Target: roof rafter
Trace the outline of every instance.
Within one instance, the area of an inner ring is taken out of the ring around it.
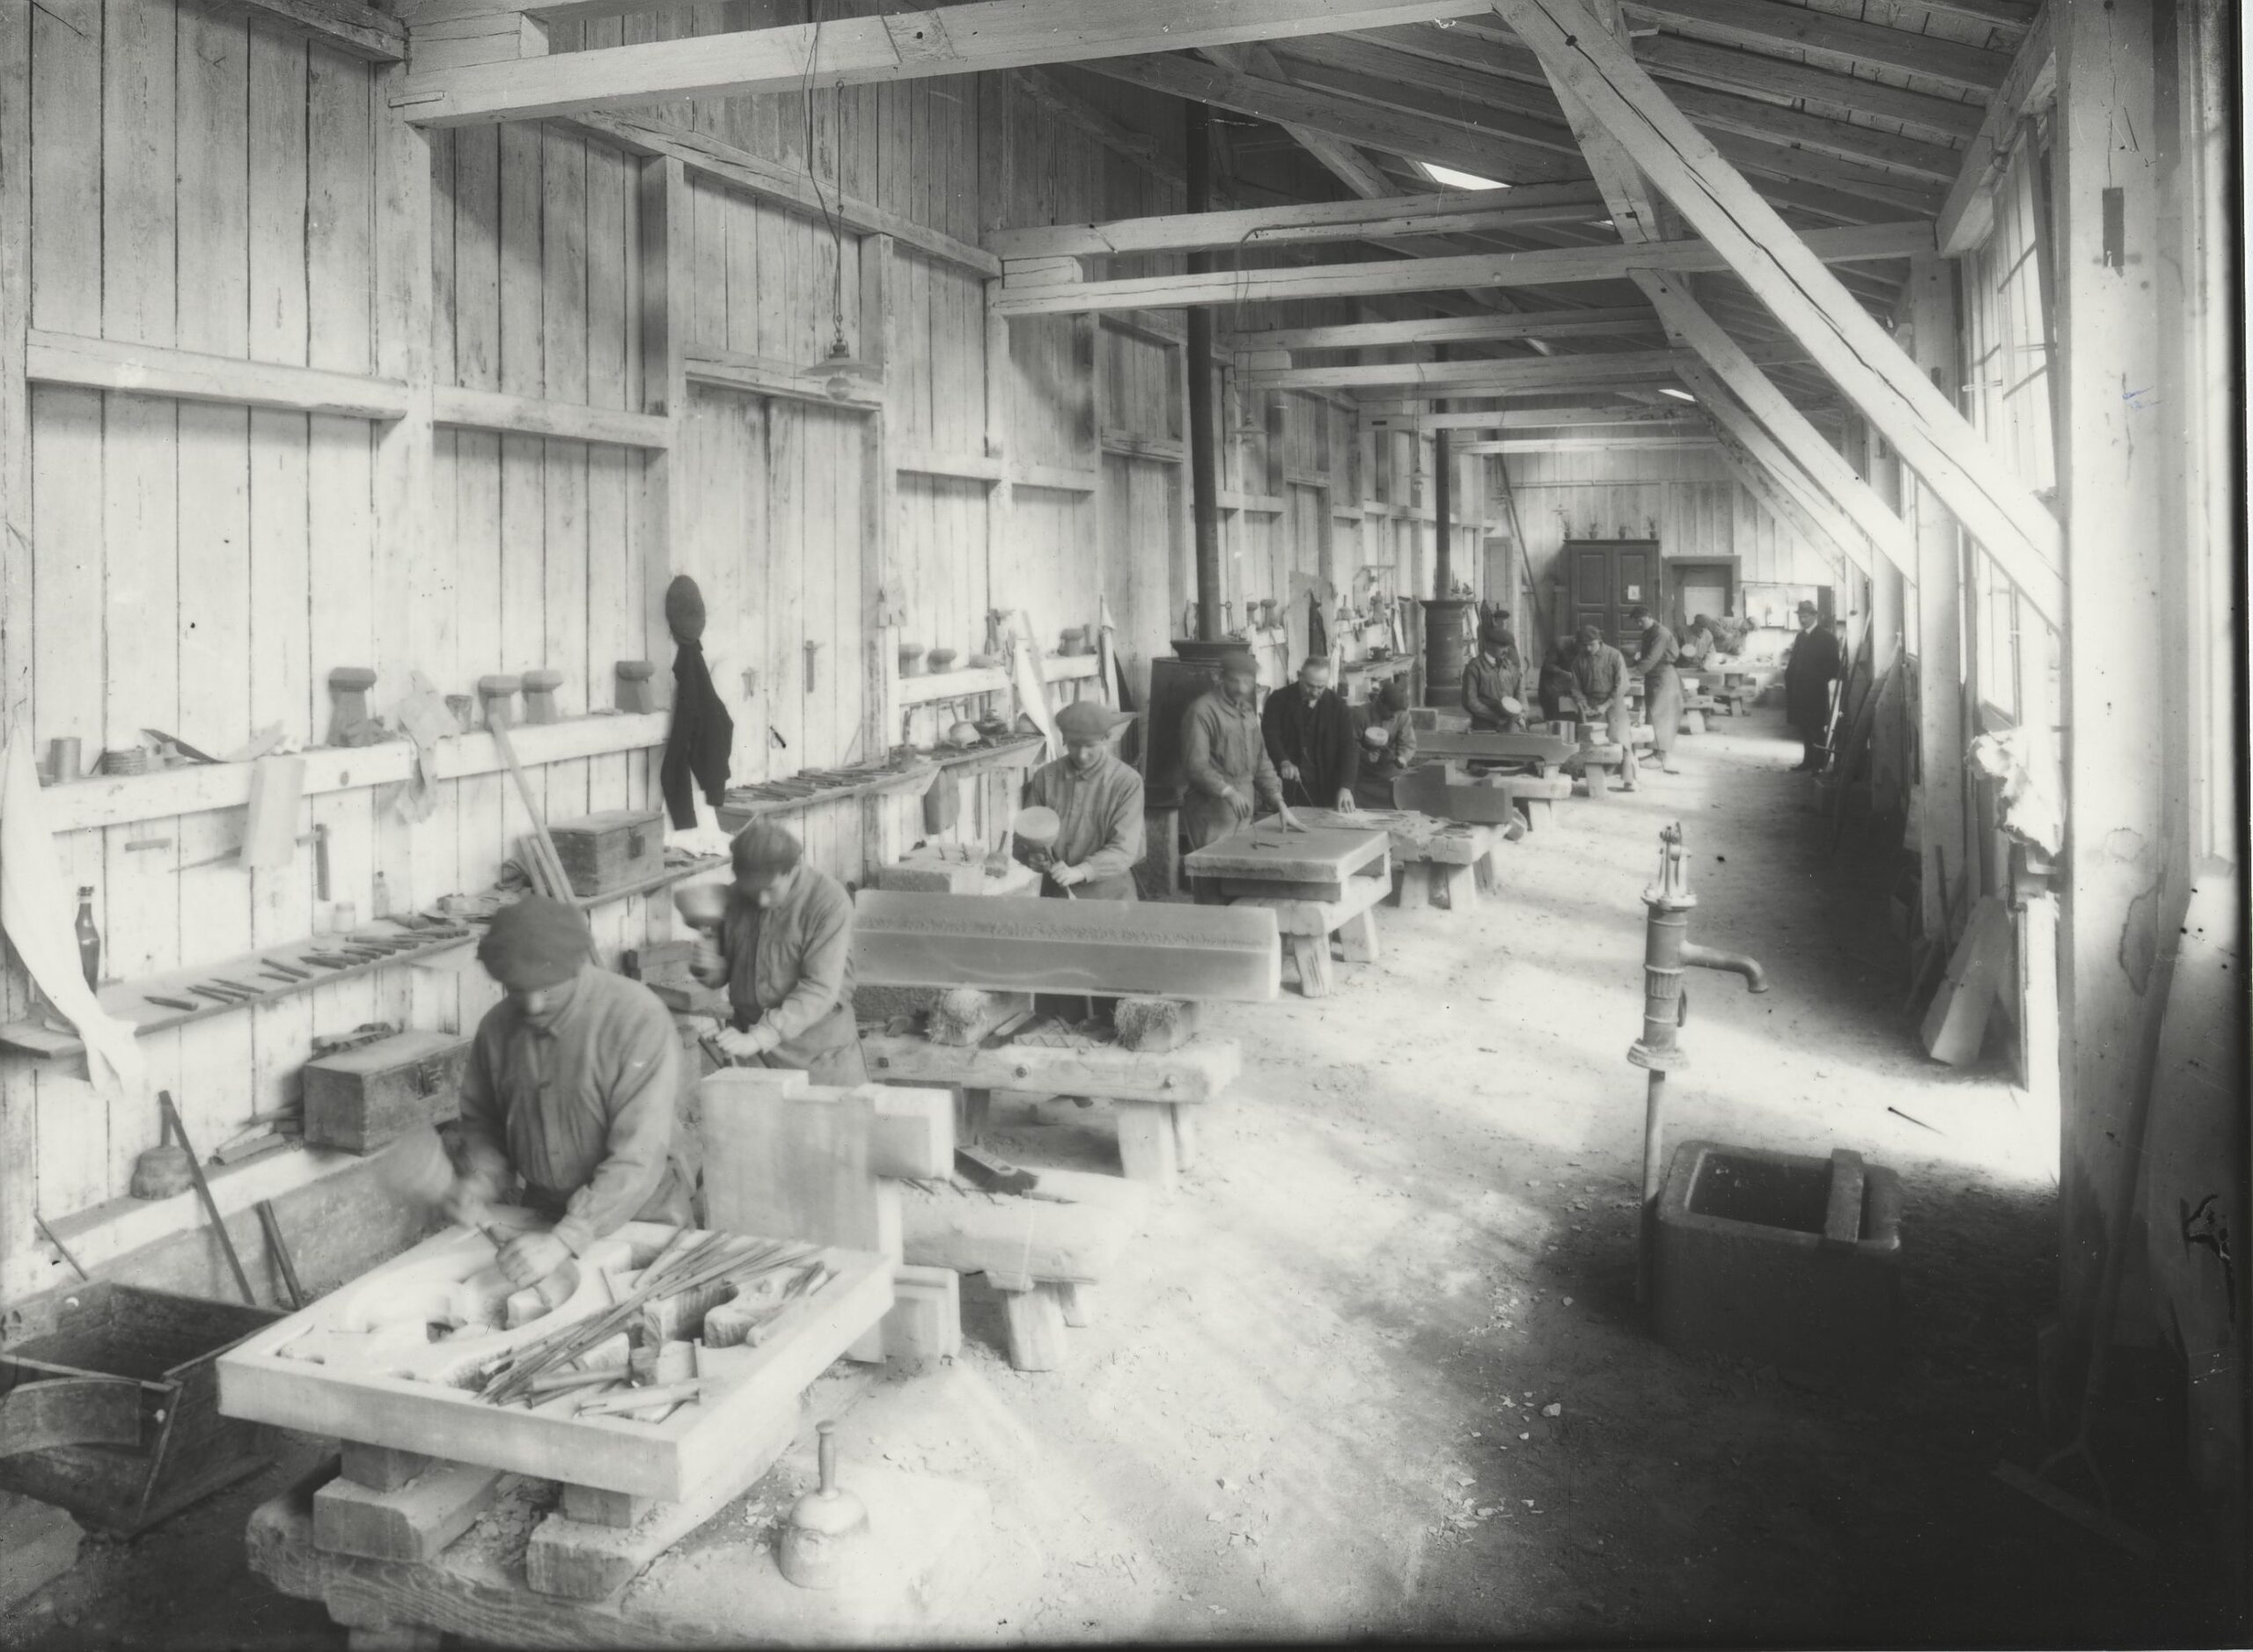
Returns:
[[[1049,314],[1198,304],[1245,303],[1437,290],[1477,285],[1537,286],[1623,280],[1631,268],[1687,271],[1728,268],[1728,260],[1706,241],[1683,241],[1547,249],[1530,252],[1178,274],[1096,282],[1076,279],[1055,264],[1024,270],[1005,261],[1003,290],[994,303],[998,314]],[[1902,260],[1933,249],[1931,224],[1911,222],[1810,232],[1794,239],[1809,255],[1830,262]]]
[[[1485,0],[1235,0],[1222,9],[1205,0],[1110,0],[1075,10],[1068,21],[1018,0],[980,1],[901,15],[841,18],[435,69],[420,62],[409,25],[409,69],[398,103],[419,124],[444,125],[518,120],[678,98],[797,92],[811,81],[826,88],[1263,40],[1295,34],[1466,15],[1485,10]]]

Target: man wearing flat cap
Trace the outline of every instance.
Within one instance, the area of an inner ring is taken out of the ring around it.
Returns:
[[[502,1273],[517,1287],[532,1285],[631,1219],[684,1223],[691,1219],[689,1172],[679,1155],[675,1127],[680,1047],[671,1014],[645,985],[593,966],[585,921],[568,902],[534,895],[500,910],[479,949],[480,960],[507,995],[481,1018],[459,1092],[464,1208],[498,1198],[511,1178],[522,1182],[521,1202],[554,1221],[552,1229],[523,1233],[502,1247]]]
[[[1016,844],[1016,857],[1044,874],[1039,893],[1045,897],[1131,900],[1138,898],[1133,870],[1144,857],[1144,785],[1140,775],[1117,757],[1110,740],[1114,729],[1133,719],[1110,712],[1096,701],[1083,700],[1063,708],[1055,719],[1065,745],[1065,755],[1034,770],[1022,791],[1023,804],[1053,809],[1061,824],[1053,843],[1043,849]]]
[[[1814,601],[1802,599],[1797,606],[1799,632],[1791,643],[1783,678],[1787,720],[1803,740],[1803,756],[1796,770],[1818,770],[1827,760],[1826,736],[1831,712],[1832,685],[1842,676],[1842,650],[1835,633],[1819,622],[1819,613]]]
[[[715,1042],[739,1063],[807,1071],[813,1084],[851,1088],[868,1080],[853,1009],[852,904],[840,883],[804,861],[800,841],[778,826],[755,820],[735,837],[731,848],[735,883],[716,937],[721,963],[714,968],[691,965],[705,985],[726,987],[732,1011],[730,1024]]]
[[[1281,780],[1266,750],[1260,718],[1254,708],[1258,666],[1249,649],[1237,649],[1222,657],[1220,685],[1196,699],[1185,715],[1181,739],[1182,762],[1186,785],[1182,817],[1183,829],[1193,849],[1204,848],[1251,822],[1262,801],[1279,811],[1288,825],[1295,821],[1282,795]]]

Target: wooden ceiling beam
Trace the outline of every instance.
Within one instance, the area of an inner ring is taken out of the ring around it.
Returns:
[[[1797,464],[1853,522],[1863,535],[1913,584],[1917,576],[1914,535],[1897,513],[1889,509],[1845,459],[1797,411],[1751,360],[1684,291],[1655,276],[1641,282],[1673,335],[1703,358],[1683,370],[1684,383],[1711,409],[1733,398],[1761,422]]]
[[[995,312],[1009,315],[1051,314],[1200,304],[1252,303],[1441,290],[1475,286],[1533,287],[1625,280],[1630,268],[1646,268],[1683,272],[1724,269],[1730,261],[1707,242],[1692,240],[1471,255],[1438,259],[1404,259],[1262,269],[1185,273],[1098,282],[1077,279],[1056,260],[1029,268],[1005,260],[1003,290],[994,299]],[[1841,262],[1904,259],[1933,250],[1929,224],[1904,223],[1810,232],[1802,239],[1779,224],[1775,231],[1814,259]]]
[[[1508,341],[1543,337],[1550,339],[1655,332],[1659,326],[1652,312],[1639,306],[1552,311],[1481,317],[1435,318],[1245,332],[1232,335],[1230,346],[1239,350],[1382,348],[1457,341]]]
[[[1926,34],[1848,18],[1782,0],[1624,0],[1630,11],[1664,25],[1679,25],[1742,45],[1771,48],[1784,47],[1803,51],[1814,60],[1842,70],[1890,69],[1982,96],[2001,83],[2010,62],[2007,55]]]
[[[1851,532],[1850,526],[1834,509],[1812,508],[1786,487],[1777,472],[1773,470],[1728,430],[1717,425],[1716,433],[1721,459],[1749,493],[1778,521],[1789,526],[1818,552],[1826,547],[1842,563],[1868,570],[1868,551]]]
[[[2007,76],[1989,105],[1986,119],[1971,143],[1939,213],[1936,237],[1943,256],[1959,257],[1984,241],[1993,226],[1994,186],[2014,147],[2018,123],[2054,98],[2057,78],[2056,33],[2051,9],[2046,6],[2036,27],[2022,41]]]
[[[409,70],[397,101],[409,120],[429,126],[528,119],[680,98],[796,92],[810,82],[829,88],[1187,49],[1465,15],[1485,10],[1485,0],[1075,0],[1034,6],[1017,0],[980,1],[901,15],[850,18],[428,70],[418,60],[409,25]]]
[[[1678,107],[1704,130],[1732,132],[1797,148],[1878,171],[1942,186],[1953,181],[1961,166],[1962,152],[1947,144],[1927,143],[1846,121],[1800,112],[1774,103],[1692,86],[1679,86],[1671,93]]]
[[[1714,448],[1718,442],[1710,427],[1701,423],[1682,422],[1670,426],[1662,434],[1513,438],[1462,443],[1453,448],[1456,452],[1480,456],[1503,456],[1541,453],[1673,452],[1706,451]]]
[[[1630,406],[1613,405],[1551,407],[1518,407],[1484,412],[1409,412],[1401,414],[1364,413],[1362,421],[1369,429],[1427,435],[1438,430],[1467,431],[1611,426],[1627,433],[1668,423],[1677,415]]]
[[[1601,117],[1694,226],[1726,254],[1728,263],[1988,553],[2037,614],[2057,624],[2063,609],[2063,534],[2058,521],[1875,319],[1862,310],[1803,239],[1794,233],[1577,0],[1497,0],[1496,9],[1523,40]]]
[[[1822,67],[1662,33],[1635,41],[1635,56],[1655,77],[1675,84],[1791,98],[1831,109],[1892,121],[1943,137],[1968,140],[1978,132],[1983,115],[1979,104],[1899,88]],[[1432,29],[1434,35],[1454,33]]]
[[[1372,200],[1392,193],[1383,175],[1350,141],[1303,124],[1285,123],[1282,128],[1290,138],[1357,197]],[[1263,44],[1236,46],[1215,46],[1206,48],[1206,55],[1222,68],[1286,83],[1290,80],[1271,49]]]
[[[987,249],[1005,258],[1111,255],[1367,240],[1512,229],[1524,224],[1582,221],[1602,215],[1605,208],[1592,181],[1489,191],[1428,193],[1200,214],[1171,214],[1103,223],[1003,229],[987,232]]]
[[[1629,379],[1641,381],[1670,379],[1686,356],[1671,349],[1593,356],[1562,356],[1252,369],[1239,375],[1244,388],[1283,390],[1407,388],[1466,394],[1505,394],[1522,390],[1566,387]]]
[[[1500,116],[1485,129],[1424,114],[1413,108],[1361,101],[1320,87],[1291,85],[1176,56],[1112,58],[1082,65],[1090,70],[1156,91],[1284,124],[1302,125],[1390,152],[1511,183],[1556,182],[1587,177],[1587,167],[1564,128],[1561,144],[1545,136],[1538,143],[1527,142],[1523,134],[1536,124],[1510,117],[1508,130]]]
[[[1889,211],[1892,217],[1936,217],[1945,195],[1942,187],[1927,180],[1912,180],[1816,151],[1723,129],[1706,129],[1705,135],[1714,149],[1742,170],[1760,172],[1782,182],[1847,195]]]

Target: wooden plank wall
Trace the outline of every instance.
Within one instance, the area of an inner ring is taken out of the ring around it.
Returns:
[[[1691,451],[1648,451],[1608,454],[1597,452],[1515,455],[1505,460],[1525,538],[1527,564],[1552,616],[1565,612],[1555,594],[1559,548],[1567,539],[1657,538],[1667,560],[1738,557],[1740,582],[1806,584],[1837,584],[1839,572],[1831,559],[1766,510],[1726,469],[1718,456]],[[1531,623],[1521,613],[1521,635],[1531,637]]]
[[[387,426],[355,417],[39,383],[30,386],[32,738],[78,738],[88,759],[158,728],[222,753],[269,724],[305,745],[325,738],[333,667],[379,664],[378,709],[396,701],[411,665],[447,694],[470,694],[481,672],[561,668],[565,714],[610,705],[614,661],[643,652],[643,548],[629,527],[642,459],[612,445],[442,427],[432,439],[427,552],[413,561],[381,554],[377,457]],[[363,376],[378,371],[377,237],[399,232],[378,196],[378,137],[393,121],[371,65],[207,0],[60,0],[31,16],[30,326],[40,331]],[[638,407],[634,158],[560,128],[523,126],[442,136],[430,145],[431,356],[437,383],[603,407]],[[301,806],[299,855],[286,869],[247,874],[231,860],[243,830],[239,808],[73,830],[56,837],[67,876],[93,889],[107,976],[130,977],[304,938],[316,927],[312,833],[326,833],[332,898],[371,914],[378,873],[395,906],[489,885],[526,821],[504,775],[440,782],[436,812],[411,827],[393,812],[394,787],[330,791]],[[378,1019],[448,1029],[469,1024],[492,998],[481,972],[451,976],[391,970],[145,1039],[153,1086],[171,1090],[204,1152],[291,1093],[312,1036]],[[45,1272],[27,1244],[30,1209],[60,1220],[123,1194],[135,1156],[159,1137],[154,1109],[141,1099],[106,1101],[62,1068],[0,1057],[0,1107],[33,1152],[0,1171],[0,1295],[16,1294]],[[551,818],[648,801],[650,758],[638,751],[533,767],[531,782]],[[607,953],[648,932],[644,902],[599,908],[596,933]]]
[[[4,25],[26,72],[0,81],[0,114],[33,138],[0,163],[0,207],[21,215],[28,290],[0,305],[17,424],[0,416],[1,459],[28,475],[29,576],[0,584],[11,705],[35,741],[75,735],[91,755],[156,727],[223,752],[270,723],[308,745],[325,738],[330,669],[373,664],[385,710],[418,669],[445,694],[471,694],[481,673],[560,668],[567,716],[610,704],[614,662],[649,653],[664,579],[685,569],[706,589],[708,663],[738,720],[733,769],[746,780],[867,760],[982,706],[935,705],[886,728],[876,646],[981,648],[989,609],[1024,609],[1045,644],[1110,606],[1136,693],[1193,592],[1178,320],[1053,319],[992,332],[976,239],[982,228],[1180,209],[1180,110],[1165,98],[1061,70],[1066,103],[1004,75],[675,106],[650,113],[693,140],[667,160],[568,121],[411,135],[375,68],[220,0],[46,0]],[[1271,445],[1266,406],[1237,410],[1226,595],[1237,612],[1302,575],[1381,564],[1419,590],[1429,562],[1406,437],[1382,461],[1346,411],[1289,397]],[[73,829],[58,841],[68,877],[94,889],[109,975],[124,978],[308,936],[316,918],[311,856],[254,877],[229,864],[237,811]],[[397,971],[149,1039],[150,1057],[206,1149],[289,1094],[313,1035],[378,1017],[426,1027],[466,1027],[493,998],[481,975]],[[0,1057],[0,1298],[47,1276],[29,1215],[64,1219],[122,1194],[135,1154],[158,1139],[153,1114],[22,1058]],[[388,788],[336,790],[305,805],[299,833],[327,832],[334,897],[371,913],[378,873],[394,906],[488,885],[527,822],[504,775],[444,782],[426,821],[401,820]],[[404,422],[26,381],[23,328],[353,376],[408,403]],[[849,349],[886,360],[881,414],[701,382],[675,407],[644,341],[798,370],[823,353],[840,323]],[[432,423],[434,391],[511,397],[549,422],[576,408],[662,415],[672,454],[526,430]],[[923,833],[913,797],[798,817],[816,863],[850,879]],[[654,803],[654,753],[641,749],[536,767],[531,783],[549,816]],[[727,6],[587,22],[578,38],[597,45],[802,18],[804,0],[740,0]],[[670,903],[631,900],[597,912],[605,956],[671,929]],[[1351,305],[1231,312],[1225,328],[1356,319]],[[886,281],[884,337],[862,338],[862,280]],[[980,787],[958,834],[992,841],[1000,797]],[[840,198],[857,202],[855,229],[825,221]],[[864,239],[871,210],[903,227]]]

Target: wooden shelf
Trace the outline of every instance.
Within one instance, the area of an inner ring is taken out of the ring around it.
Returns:
[[[158,975],[106,984],[95,995],[105,1012],[132,1025],[136,1037],[164,1031],[223,1014],[280,1000],[393,965],[413,963],[474,943],[476,935],[438,938],[421,946],[400,949],[379,959],[356,960],[336,969],[304,962],[305,955],[350,943],[349,936],[318,936],[261,948],[255,951]],[[57,1032],[35,1018],[0,1024],[0,1046],[52,1060],[84,1054],[84,1046],[75,1032]],[[199,998],[191,985],[225,979],[262,989],[254,1001],[225,1002]],[[283,982],[261,973],[267,958],[305,973],[306,980]],[[416,933],[385,918],[359,928],[364,932],[391,938]],[[195,1002],[195,1009],[180,1011],[149,1002],[150,994]]]
[[[939,767],[965,775],[992,767],[1029,767],[1038,760],[1045,748],[1045,737],[1036,733],[1012,736],[1000,742],[939,755],[935,759]]]
[[[58,833],[248,805],[255,764],[246,762],[193,765],[133,776],[101,776],[43,788],[41,798],[48,830]],[[667,737],[670,710],[642,714],[599,713],[553,723],[512,728],[511,743],[527,770],[545,764],[659,747]],[[298,753],[305,764],[304,796],[404,782],[411,777],[415,747],[402,737],[364,747],[313,747]],[[440,739],[431,753],[434,777],[442,781],[499,772],[506,767],[488,733],[480,731]]]
[[[882,771],[858,782],[828,786],[800,797],[758,798],[740,795],[749,788],[730,791],[718,808],[721,827],[733,833],[752,820],[799,812],[857,798],[909,789],[928,783],[938,771],[938,764],[925,760],[906,769]]]
[[[396,951],[383,958],[327,969],[302,960],[306,953],[327,951],[349,943],[349,937],[314,936],[157,976],[106,984],[96,994],[105,1011],[132,1024],[136,1037],[238,1010],[254,1008],[324,986],[397,965],[412,965],[476,943],[481,926],[472,923],[472,935],[437,939],[426,945]],[[0,1046],[46,1059],[63,1059],[83,1054],[85,1046],[75,1033],[56,1032],[37,1019],[0,1024]],[[582,910],[651,892],[727,864],[729,857],[718,855],[671,868],[630,885],[573,900]],[[255,1001],[230,1002],[198,998],[191,984],[224,980],[261,989]],[[308,980],[284,982],[261,972],[267,958],[307,972]],[[418,934],[388,919],[375,919],[357,931],[391,936]],[[194,1010],[177,1010],[148,1002],[150,995],[194,1002]]]
[[[967,698],[1009,690],[1012,686],[1009,672],[1000,666],[897,678],[897,701],[903,707]],[[1044,679],[1050,683],[1097,677],[1100,670],[1100,654],[1091,653],[1082,656],[1050,656],[1040,661]]]

